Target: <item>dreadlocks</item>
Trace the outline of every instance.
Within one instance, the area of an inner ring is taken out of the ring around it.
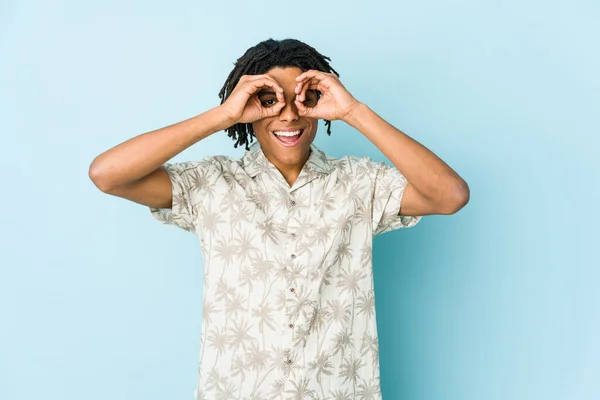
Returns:
[[[330,58],[321,54],[312,47],[298,40],[292,39],[277,40],[268,39],[248,49],[236,62],[234,67],[220,91],[221,105],[225,102],[243,75],[255,75],[264,74],[273,67],[297,67],[304,71],[312,69],[328,73],[332,72],[339,77],[338,73],[329,65]],[[234,148],[242,144],[246,144],[246,150],[249,150],[248,135],[253,142],[254,132],[251,123],[238,123],[226,129],[228,136],[236,140]],[[328,135],[331,135],[331,120],[325,120]]]

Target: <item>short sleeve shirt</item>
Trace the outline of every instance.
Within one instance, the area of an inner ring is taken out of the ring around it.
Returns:
[[[381,399],[378,342],[372,268],[372,240],[375,235],[416,225],[422,217],[398,215],[407,181],[398,169],[367,157],[345,156],[339,159],[330,157],[312,143],[307,161],[291,188],[280,172],[265,156],[259,144],[255,141],[240,159],[223,156],[210,156],[198,161],[164,164],[172,183],[173,197],[172,208],[150,208],[151,214],[161,222],[177,226],[198,236],[204,262],[203,316],[200,339],[200,354],[195,399]]]

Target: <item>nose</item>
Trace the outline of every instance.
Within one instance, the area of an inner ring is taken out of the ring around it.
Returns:
[[[287,99],[285,105],[281,110],[279,115],[279,119],[282,121],[295,121],[299,119],[298,109],[297,108],[294,102],[294,99]]]

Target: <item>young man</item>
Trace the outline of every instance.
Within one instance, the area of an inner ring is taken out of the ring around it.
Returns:
[[[90,177],[102,191],[146,205],[157,220],[193,232],[200,238],[205,270],[203,311],[197,399],[380,399],[378,344],[375,314],[371,257],[373,235],[415,225],[423,215],[455,213],[469,201],[469,188],[462,178],[428,149],[389,124],[348,92],[325,57],[306,44],[292,39],[277,41],[270,39],[250,48],[236,63],[220,93],[221,105],[180,123],[135,137],[97,156],[90,167]],[[347,156],[337,159],[328,156],[313,144],[319,119],[325,119],[329,135],[332,120],[341,120],[356,128],[377,146],[395,167],[363,157]],[[190,146],[221,130],[247,148],[241,159],[212,155],[201,160],[171,164],[166,162]],[[253,137],[259,142],[248,146]]]

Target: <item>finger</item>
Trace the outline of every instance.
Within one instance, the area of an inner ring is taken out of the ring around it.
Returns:
[[[285,106],[285,102],[278,102],[278,103],[267,109],[271,116],[275,115],[279,115],[284,106]]]
[[[323,87],[323,85],[319,83],[316,84],[312,83],[310,84],[308,84],[306,88],[305,93],[310,90],[320,93],[321,98],[325,92],[326,94],[328,90],[328,88]]]
[[[266,87],[273,89],[278,99],[278,102],[284,102],[285,100],[283,95],[284,91],[283,89],[274,79],[267,75],[263,76],[260,76],[248,82],[248,83],[252,88],[252,94],[256,94],[262,89]]]
[[[297,99],[293,101],[294,102],[298,110],[298,113],[302,116],[306,116],[310,113],[310,109],[303,104],[302,102]]]
[[[275,79],[274,77],[268,74],[265,74],[261,75],[254,75],[250,77],[252,78],[248,80],[253,81],[257,81],[263,79],[265,79],[269,81],[274,83],[277,87],[281,88],[279,85],[279,84]]]
[[[309,116],[309,117],[315,113],[318,106],[317,104],[315,107],[309,107],[305,105],[303,101],[296,99],[295,98],[294,103],[298,111],[299,115],[304,116]]]
[[[306,81],[302,81],[298,83],[295,89],[296,97],[297,100],[303,101],[303,97],[305,88]]]
[[[320,71],[313,70],[309,70],[302,73],[302,74],[295,78],[296,82],[295,93],[297,94],[301,93],[302,89],[302,85],[303,85],[305,81],[315,78],[315,74]]]
[[[303,80],[297,82],[295,89],[295,93],[298,94],[302,93],[303,87],[306,83],[307,82],[313,80],[317,81],[320,79],[316,78],[305,77]]]
[[[257,107],[264,116],[263,118],[265,117],[269,117],[274,115],[278,115],[282,109],[285,105],[285,101],[280,101],[270,106],[266,106],[262,104],[264,102],[257,96],[253,96],[254,100]]]
[[[265,87],[266,86],[271,88],[274,89],[276,95],[278,100],[278,104],[285,101],[284,96],[284,92],[283,88],[279,85],[277,81],[268,75],[265,75],[262,79],[258,79],[259,82],[263,84],[263,86],[260,86],[258,90]]]
[[[257,119],[261,119],[279,114],[281,110],[285,105],[285,103],[279,102],[274,105],[269,107],[265,107],[262,102],[257,96],[253,96],[253,101],[261,116]]]
[[[304,101],[305,95],[307,90],[317,90],[323,94],[329,92],[334,83],[330,81],[323,81],[316,78],[312,78],[309,80],[304,81],[300,87],[301,100]]]
[[[302,81],[308,78],[316,78],[320,80],[322,80],[330,76],[330,74],[325,73],[321,71],[315,70],[309,70],[304,72],[296,78],[296,82]]]
[[[306,92],[309,90],[317,90],[323,93],[327,90],[321,83],[321,82],[316,79],[313,78],[313,79],[303,82],[301,87],[300,92],[297,96],[298,100],[303,101],[305,101],[306,97]]]
[[[301,101],[302,101],[305,99],[303,98],[305,89],[304,89],[306,84],[306,80],[304,81],[298,82],[295,88],[296,98],[297,99]]]

